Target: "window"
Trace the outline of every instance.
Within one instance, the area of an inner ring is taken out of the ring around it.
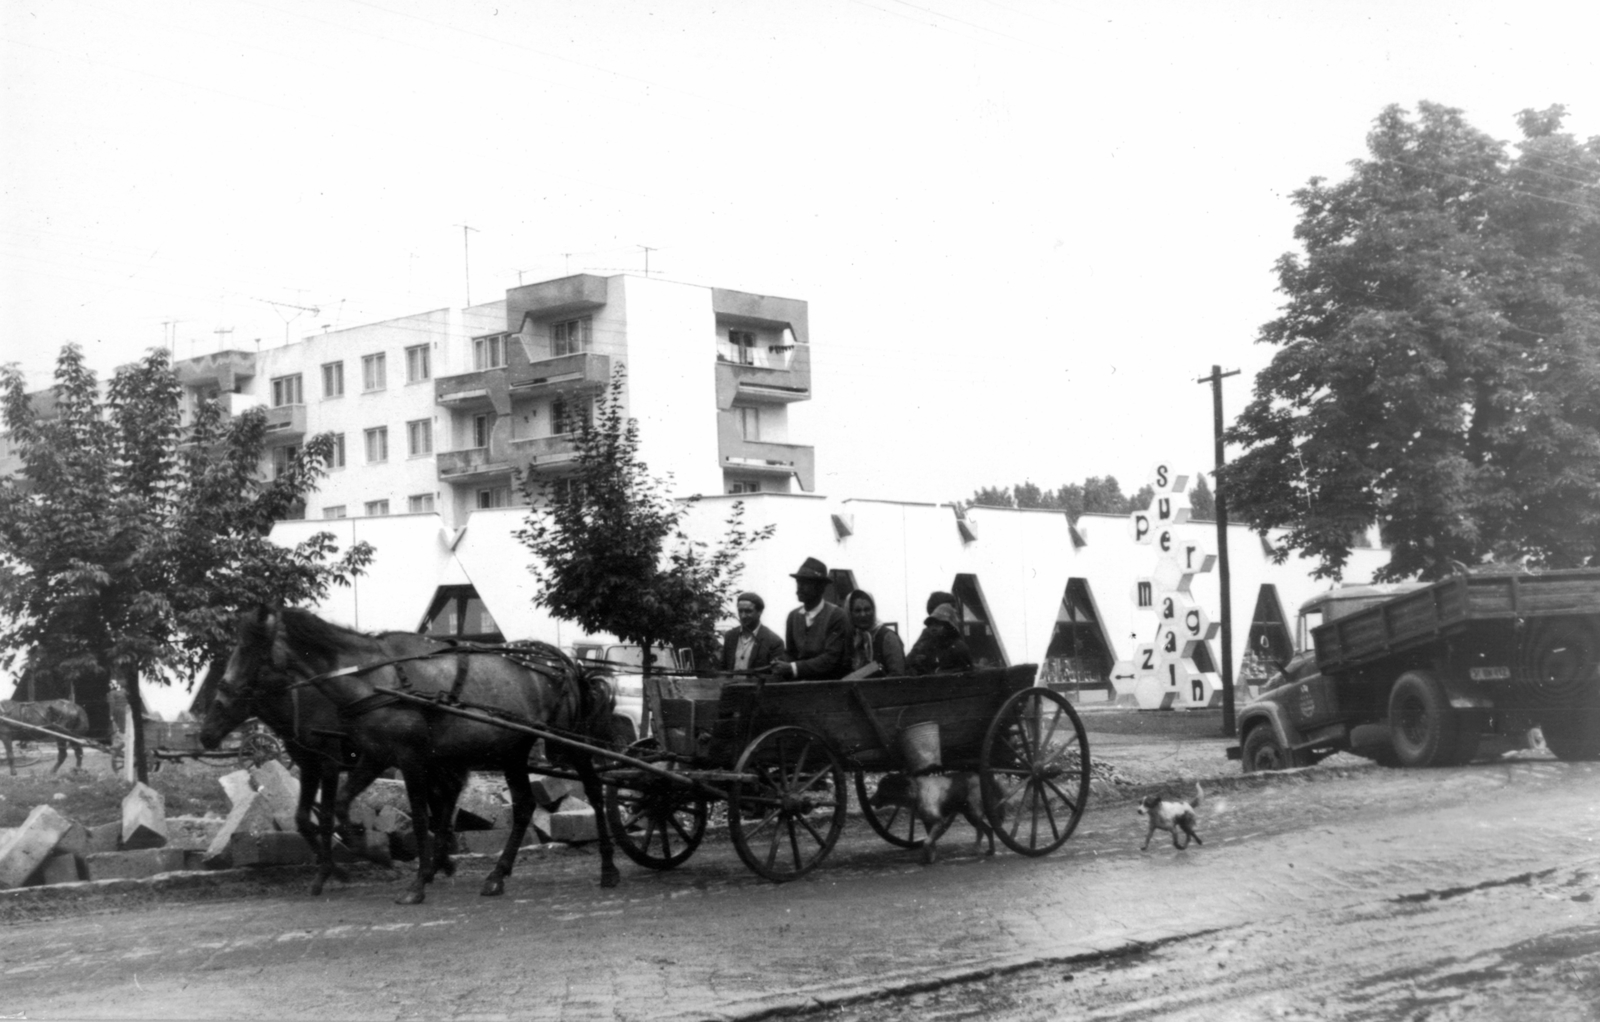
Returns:
[[[490,416],[486,414],[474,416],[472,424],[472,448],[485,448],[489,446],[492,421]]]
[[[346,505],[335,505],[325,507],[321,516],[325,519],[337,519],[347,517]]]
[[[510,505],[510,490],[508,486],[477,490],[476,496],[476,507],[482,509],[506,507]]]
[[[551,328],[552,350],[553,357],[568,355],[589,349],[592,342],[592,318],[586,318],[553,324]]]
[[[432,422],[428,419],[411,421],[407,423],[407,435],[409,456],[416,457],[429,455],[433,452],[432,431]]]
[[[364,356],[362,360],[363,370],[363,391],[374,391],[386,389],[386,355],[382,353],[372,355]]]
[[[431,378],[430,353],[428,345],[419,345],[406,348],[407,383],[413,383],[425,381]]]
[[[387,447],[387,427],[382,427],[365,430],[366,459],[368,463],[378,463],[387,461],[388,454]]]
[[[740,436],[746,441],[760,441],[760,409],[756,407],[738,407],[737,411],[739,416]]]
[[[729,330],[729,337],[730,345],[734,352],[736,361],[743,365],[753,365],[755,361],[755,351],[756,341],[755,334],[749,331]]]
[[[408,512],[413,513],[432,513],[435,509],[435,494],[425,494],[413,495],[408,498]]]
[[[344,383],[343,362],[324,363],[321,368],[322,372],[322,383],[324,399],[339,397],[343,396],[345,390]]]
[[[474,370],[483,370],[505,366],[505,335],[493,335],[474,339]]]
[[[294,463],[299,451],[298,445],[287,445],[273,448],[272,452],[273,472],[273,478],[279,478],[286,474]]]
[[[552,435],[561,435],[579,432],[588,419],[588,408],[584,401],[571,401],[563,397],[558,397],[551,404]]]
[[[273,407],[302,404],[302,378],[300,374],[294,374],[276,378],[271,381]]]
[[[389,500],[385,500],[369,501],[364,504],[364,511],[366,516],[384,516],[390,514],[389,505]]]
[[[732,494],[755,493],[760,492],[761,485],[759,480],[730,480],[728,486],[728,493]]]
[[[346,464],[346,448],[345,437],[343,433],[333,434],[333,442],[328,464],[329,469],[344,468]]]

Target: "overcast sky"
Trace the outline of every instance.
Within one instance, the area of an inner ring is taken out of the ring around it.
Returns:
[[[793,3],[272,0],[4,0],[0,172],[0,361],[21,361],[33,386],[44,387],[61,343],[79,341],[101,373],[169,340],[180,358],[457,304],[468,298],[462,224],[470,225],[470,297],[492,301],[509,286],[575,272],[643,272],[672,279],[809,300],[816,400],[794,412],[790,440],[818,446],[819,490],[831,495],[946,500],[1030,478],[1045,487],[1110,473],[1132,492],[1159,458],[1199,470],[1212,464],[1209,366],[1245,371],[1226,386],[1230,420],[1271,353],[1253,338],[1278,305],[1271,264],[1293,246],[1290,192],[1312,175],[1340,177],[1383,105],[1427,99],[1462,107],[1477,127],[1509,141],[1518,109],[1566,103],[1573,132],[1600,135],[1600,6],[1592,2],[1223,3],[996,0],[813,0]]]

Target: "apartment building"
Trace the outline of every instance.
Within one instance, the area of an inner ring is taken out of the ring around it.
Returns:
[[[814,448],[789,442],[788,406],[811,397],[807,305],[801,301],[623,275],[604,277],[586,274],[520,286],[498,301],[463,309],[444,309],[327,333],[261,352],[226,351],[178,362],[187,415],[205,398],[220,400],[231,414],[258,404],[267,408],[270,437],[263,473],[281,472],[308,436],[333,433],[335,449],[327,478],[309,500],[304,516],[313,520],[437,512],[447,526],[460,527],[472,511],[522,504],[516,473],[554,481],[573,470],[576,433],[619,366],[626,368],[625,412],[640,422],[641,454],[655,475],[670,475],[677,494],[810,492],[815,486]]]

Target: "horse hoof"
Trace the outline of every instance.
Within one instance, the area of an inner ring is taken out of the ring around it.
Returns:
[[[320,877],[313,882],[309,891],[309,894],[314,897],[319,896],[323,893],[324,879]]]
[[[620,882],[620,874],[616,869],[602,872],[600,886],[603,888],[613,888],[619,886]]]
[[[492,897],[501,896],[504,890],[503,881],[496,879],[491,879],[485,881],[480,891],[480,896],[485,897]]]
[[[453,877],[456,870],[455,862],[447,858],[439,863],[437,869],[447,877]]]
[[[413,905],[422,904],[425,899],[425,895],[423,891],[419,890],[408,890],[395,900],[395,904],[404,905]]]
[[[347,884],[351,882],[349,872],[342,867],[334,866],[331,870],[329,875],[334,879]]]

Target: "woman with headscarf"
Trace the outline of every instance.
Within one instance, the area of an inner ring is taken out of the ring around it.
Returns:
[[[852,673],[872,663],[878,664],[884,674],[892,676],[905,675],[905,656],[903,642],[895,630],[877,621],[875,599],[862,589],[850,593],[847,604],[853,630],[851,640],[851,661]]]

